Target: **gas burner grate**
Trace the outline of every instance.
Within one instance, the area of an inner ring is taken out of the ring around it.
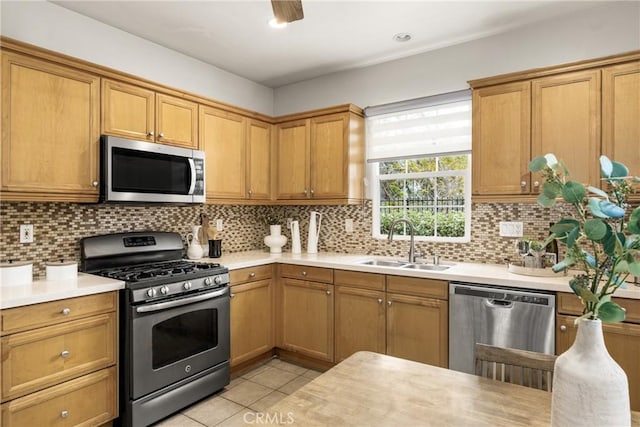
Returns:
[[[186,276],[204,271],[220,268],[220,264],[214,263],[200,263],[178,260],[159,263],[146,264],[112,268],[101,270],[96,274],[107,277],[132,283],[146,280],[179,276]]]

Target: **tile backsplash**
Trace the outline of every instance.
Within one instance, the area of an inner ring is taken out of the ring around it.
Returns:
[[[372,205],[370,201],[360,205],[338,206],[243,206],[208,205],[184,206],[135,206],[111,204],[95,204],[4,202],[0,205],[0,260],[22,260],[34,262],[34,277],[42,277],[44,273],[44,262],[54,260],[80,260],[80,238],[88,236],[109,233],[146,230],[171,231],[186,235],[194,224],[200,224],[200,214],[206,212],[214,228],[216,219],[222,219],[224,230],[218,233],[223,240],[223,252],[234,252],[250,250],[268,250],[262,240],[269,230],[264,218],[268,215],[300,220],[302,247],[305,251],[308,222],[311,211],[317,211],[323,214],[319,246],[320,251],[406,257],[409,241],[392,241],[372,238]],[[501,263],[506,257],[514,255],[514,238],[498,237],[498,221],[523,221],[525,235],[541,240],[547,235],[549,223],[557,220],[561,217],[559,209],[545,209],[533,203],[485,203],[472,205],[471,241],[467,243],[446,243],[416,242],[417,251],[430,255],[437,253],[442,259],[487,263]],[[33,224],[35,241],[28,244],[19,244],[19,224]],[[353,219],[353,232],[345,233],[344,224],[346,218]],[[283,250],[291,250],[290,233],[283,224],[283,232],[289,239]]]

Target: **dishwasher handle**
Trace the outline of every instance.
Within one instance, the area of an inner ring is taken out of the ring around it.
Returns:
[[[465,284],[451,282],[453,296],[460,295],[460,296],[477,297],[493,301],[502,301],[505,303],[524,303],[538,305],[551,306],[555,306],[555,300],[553,295],[540,293],[538,292],[534,293],[525,290],[519,291],[485,287],[476,287]]]
[[[514,304],[513,301],[500,300],[496,299],[485,299],[485,304],[491,308],[512,308]]]

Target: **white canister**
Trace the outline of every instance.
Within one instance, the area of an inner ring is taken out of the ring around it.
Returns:
[[[0,285],[5,286],[11,286],[28,284],[32,283],[33,265],[31,262],[16,262],[12,263],[0,263]]]
[[[78,266],[76,262],[70,262],[59,261],[55,262],[49,262],[45,263],[46,269],[46,280],[63,280],[76,279],[78,271]]]

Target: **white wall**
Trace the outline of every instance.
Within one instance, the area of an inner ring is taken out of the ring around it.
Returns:
[[[534,68],[593,58],[640,49],[640,1],[618,2],[536,24],[506,33],[397,60],[372,66],[335,73],[275,89],[275,114],[280,115],[346,103],[353,103],[362,107],[409,99],[467,88],[468,80]]]
[[[273,115],[273,90],[269,88],[159,45],[48,2],[40,1],[9,1],[1,0],[0,5],[1,20],[0,33],[5,36],[101,65],[119,70],[179,89],[195,93],[237,106],[269,115]]]

